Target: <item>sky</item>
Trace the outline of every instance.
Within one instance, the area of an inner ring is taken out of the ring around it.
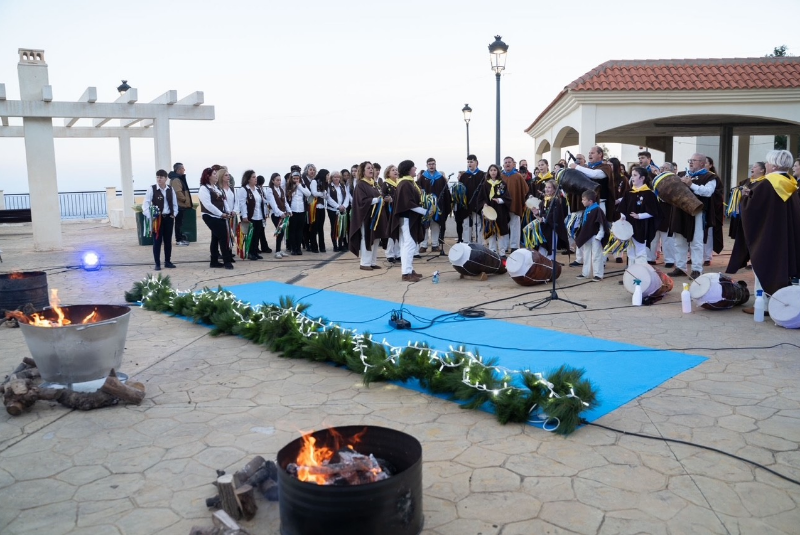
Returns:
[[[753,1],[590,2],[416,0],[385,2],[355,0],[278,2],[271,0],[101,2],[93,0],[0,0],[0,82],[6,85],[7,99],[19,99],[17,48],[44,49],[55,101],[76,101],[89,86],[96,86],[99,102],[114,102],[122,78],[138,90],[139,102],[147,102],[174,88],[180,97],[203,90],[206,104],[215,106],[215,121],[171,121],[172,160],[185,163],[190,186],[196,186],[203,168],[215,163],[228,166],[237,182],[248,168],[265,175],[288,172],[290,165],[313,163],[319,168],[342,169],[367,159],[385,165],[411,158],[421,169],[429,156],[437,159],[439,169],[447,174],[466,168],[466,127],[461,110],[466,102],[473,110],[469,127],[471,152],[477,155],[483,170],[494,160],[496,83],[487,48],[498,34],[510,48],[501,84],[501,156],[533,159],[533,139],[523,132],[566,85],[608,59],[758,57],[785,43],[791,53],[800,54],[800,34],[789,24],[778,30],[773,21],[800,19],[800,2]],[[113,139],[55,140],[59,191],[82,191],[121,187],[117,140]],[[0,190],[10,193],[28,192],[24,140],[0,137]],[[153,140],[133,139],[134,188],[142,189],[155,182]]]

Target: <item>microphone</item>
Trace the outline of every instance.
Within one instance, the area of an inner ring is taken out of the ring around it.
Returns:
[[[451,173],[448,175],[448,179],[454,175],[456,173]]]
[[[576,158],[574,156],[571,152],[567,150],[568,151],[566,151],[569,157],[569,160],[571,160],[575,162],[577,162]]]

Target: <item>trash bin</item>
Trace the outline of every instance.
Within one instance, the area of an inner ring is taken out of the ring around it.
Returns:
[[[136,220],[137,233],[138,243],[141,246],[153,246],[153,237],[144,237],[143,235],[145,223],[145,218],[142,212],[135,212]]]
[[[193,208],[183,210],[183,218],[181,226],[181,233],[184,234],[189,242],[197,242],[197,211]]]

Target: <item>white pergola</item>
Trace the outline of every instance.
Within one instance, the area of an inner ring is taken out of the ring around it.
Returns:
[[[112,103],[97,102],[96,87],[89,87],[76,102],[54,101],[43,50],[19,49],[18,73],[20,90],[20,100],[7,100],[5,84],[0,83],[0,137],[24,137],[25,145],[35,251],[60,250],[62,243],[61,226],[54,143],[54,138],[117,138],[119,143],[121,181],[123,197],[122,222],[126,227],[134,224],[133,206],[134,202],[131,148],[130,138],[154,138],[155,158],[155,169],[170,169],[172,164],[170,142],[170,120],[214,120],[214,106],[204,106],[203,92],[197,91],[178,101],[176,90],[170,90],[148,103],[138,103],[138,91],[132,87]],[[9,126],[8,117],[22,117],[24,126]],[[92,119],[93,126],[74,126],[81,118]],[[53,118],[64,118],[63,126],[54,126]],[[119,119],[119,124],[107,125],[112,119]]]

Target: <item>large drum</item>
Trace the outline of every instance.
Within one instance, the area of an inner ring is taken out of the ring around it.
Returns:
[[[532,286],[538,284],[542,284],[551,281],[553,272],[552,261],[535,250],[522,249],[520,248],[509,255],[506,262],[506,268],[514,281],[518,284],[524,286]],[[560,276],[561,272],[561,265],[556,262],[555,276],[556,280]]]
[[[800,328],[800,286],[792,286],[785,287],[780,289],[774,293],[769,301],[769,315],[776,324],[782,327],[795,329]]]
[[[639,280],[642,290],[642,296],[650,299],[651,302],[661,299],[664,295],[672,290],[674,286],[673,280],[667,275],[660,270],[648,264],[635,264],[627,267],[623,276],[623,285],[627,291],[633,294],[635,290],[635,280]]]
[[[738,305],[743,305],[749,300],[750,294],[747,285],[744,281],[735,282],[722,273],[706,273],[695,279],[690,286],[691,297],[703,308],[710,310],[726,310]]]
[[[477,244],[456,243],[451,248],[449,252],[448,257],[455,270],[463,275],[474,276],[478,276],[482,273],[495,274],[504,274],[506,270],[499,255],[493,251],[481,245]]]
[[[572,169],[566,169],[559,171],[557,176],[560,186],[566,193],[580,196],[585,191],[590,190],[598,192],[600,185],[589,178],[578,170]],[[599,201],[599,196],[597,200]]]
[[[657,175],[653,182],[653,191],[659,199],[693,216],[700,214],[703,210],[703,204],[685,184],[673,173],[668,172]]]

